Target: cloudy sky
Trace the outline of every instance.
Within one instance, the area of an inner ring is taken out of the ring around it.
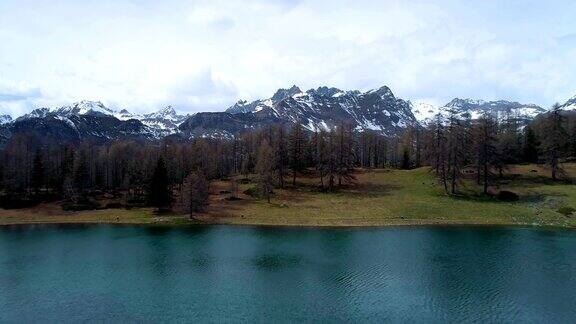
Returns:
[[[303,89],[325,85],[348,89],[365,90],[387,85],[401,98],[438,104],[445,103],[454,97],[468,97],[482,99],[509,99],[549,106],[556,101],[563,102],[576,94],[576,1],[489,0],[477,1],[436,0],[387,1],[289,0],[212,0],[208,1],[170,0],[0,0],[0,113],[22,114],[34,107],[61,105],[84,99],[99,100],[112,107],[141,112],[154,110],[169,104],[184,112],[222,110],[239,99],[254,99],[271,96],[277,88],[297,84]]]

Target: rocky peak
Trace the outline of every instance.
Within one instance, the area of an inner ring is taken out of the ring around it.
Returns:
[[[385,86],[383,86],[377,89],[370,90],[365,93],[367,95],[377,95],[381,97],[393,96],[393,94],[389,87]]]
[[[327,129],[345,123],[351,125],[359,130],[369,130],[376,131],[391,135],[396,133],[408,125],[416,123],[408,102],[395,97],[390,89],[385,86],[365,93],[355,90],[345,92],[337,88],[324,86],[304,92],[294,85],[291,89],[279,89],[271,98],[258,100],[249,103],[242,101],[229,108],[227,112],[233,114],[252,114],[264,117],[273,117],[289,123],[299,123],[309,130]]]
[[[178,116],[175,110],[172,106],[168,106],[158,111],[148,114],[145,115],[145,117],[150,118],[175,118]]]
[[[274,101],[280,101],[286,98],[290,97],[294,95],[302,92],[298,86],[294,85],[291,88],[287,89],[278,89],[271,99]]]
[[[65,106],[49,111],[54,113],[58,116],[65,116],[65,117],[73,115],[99,114],[104,115],[113,115],[114,111],[104,106],[103,102],[97,101],[92,101],[85,100],[78,102],[74,103],[70,106]]]
[[[320,96],[331,97],[335,96],[336,94],[343,93],[343,91],[337,88],[331,87],[322,86],[314,90],[309,90],[312,92]]]

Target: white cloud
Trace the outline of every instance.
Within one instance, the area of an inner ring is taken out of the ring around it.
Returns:
[[[297,84],[304,88],[326,85],[350,89],[366,89],[387,85],[399,96],[407,99],[446,102],[456,96],[490,99],[511,99],[545,105],[564,100],[576,94],[576,60],[575,22],[571,13],[576,11],[576,2],[557,1],[553,4],[534,1],[524,2],[508,1],[457,2],[449,1],[304,1],[228,0],[198,1],[170,0],[161,2],[120,0],[82,1],[62,0],[47,2],[27,0],[3,0],[0,4],[0,110],[18,114],[38,105],[57,105],[83,99],[101,100],[108,104],[141,112],[171,104],[181,111],[222,110],[240,98],[251,99],[270,96],[277,88]],[[26,85],[22,88],[8,87],[8,83]]]

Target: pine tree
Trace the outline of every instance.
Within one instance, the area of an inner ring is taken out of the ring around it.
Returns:
[[[403,146],[402,149],[402,155],[401,168],[405,170],[407,170],[411,168],[410,153],[408,148]]]
[[[164,160],[161,156],[157,161],[157,163],[154,172],[149,184],[148,191],[148,204],[161,210],[168,209],[170,205],[172,200],[172,196],[171,191],[169,187],[169,183],[168,174]]]
[[[532,127],[528,126],[524,130],[524,134],[523,157],[523,161],[531,163],[538,163],[538,146],[539,144],[535,133]]]

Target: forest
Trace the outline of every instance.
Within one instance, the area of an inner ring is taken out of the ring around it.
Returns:
[[[245,132],[231,139],[197,138],[185,140],[170,137],[157,142],[115,141],[104,143],[83,142],[77,143],[47,143],[32,135],[15,135],[0,151],[0,207],[7,209],[31,207],[44,202],[58,202],[64,210],[73,211],[102,208],[120,208],[155,207],[158,212],[175,211],[192,215],[203,212],[208,203],[210,183],[219,180],[228,180],[232,198],[237,197],[238,183],[255,179],[249,194],[269,202],[273,199],[275,188],[298,187],[297,176],[307,174],[314,178],[316,189],[321,192],[334,192],[355,181],[355,169],[409,169],[428,167],[446,195],[457,195],[463,177],[472,175],[485,195],[491,195],[490,188],[496,184],[509,166],[524,163],[535,163],[547,166],[552,181],[569,181],[562,164],[572,161],[576,155],[576,115],[559,110],[555,105],[549,112],[526,124],[512,116],[497,119],[489,113],[474,119],[467,115],[438,116],[424,126],[411,126],[397,136],[384,136],[375,132],[354,130],[350,125],[342,124],[329,130],[310,131],[297,124],[287,128],[279,125]],[[121,197],[116,202],[104,204],[102,197]]]

